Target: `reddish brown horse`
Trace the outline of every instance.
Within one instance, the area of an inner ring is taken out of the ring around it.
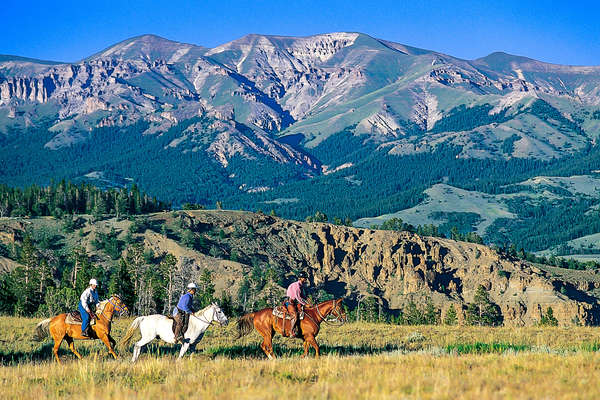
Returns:
[[[335,317],[335,321],[339,323],[344,323],[346,319],[345,311],[342,305],[342,299],[336,299],[323,302],[313,307],[304,307],[304,319],[300,321],[300,328],[296,337],[304,339],[304,353],[302,357],[306,356],[311,345],[315,350],[317,358],[320,355],[319,346],[315,338],[319,331],[321,322],[329,323],[333,323],[326,318],[331,315]],[[284,336],[282,329],[288,334],[291,328],[290,324],[287,320],[287,326],[282,326],[281,319],[276,317],[272,314],[273,308],[266,308],[259,311],[243,316],[237,323],[238,335],[238,339],[250,333],[253,326],[261,334],[264,339],[261,345],[262,349],[269,359],[275,358],[272,346],[272,338],[277,331]]]
[[[74,339],[90,340],[99,339],[106,345],[110,354],[116,359],[117,356],[113,349],[116,343],[114,339],[110,336],[112,318],[115,312],[122,313],[127,311],[127,307],[117,295],[113,295],[112,297],[99,303],[96,311],[97,317],[96,323],[92,327],[94,334],[90,337],[86,337],[82,336],[81,323],[73,324],[66,323],[67,314],[65,313],[47,319],[39,323],[35,328],[33,340],[41,341],[50,334],[54,340],[54,345],[53,352],[58,363],[61,363],[58,354],[58,349],[63,340],[67,341],[70,350],[80,359],[83,357],[76,350],[74,346]]]

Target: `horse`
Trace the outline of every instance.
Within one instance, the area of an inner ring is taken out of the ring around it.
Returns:
[[[175,338],[173,328],[174,319],[156,313],[155,315],[142,316],[135,319],[130,326],[125,335],[119,344],[122,348],[128,346],[136,330],[139,328],[142,338],[135,343],[132,360],[132,363],[136,361],[140,354],[142,347],[149,343],[157,337],[168,343],[175,344]],[[194,346],[203,336],[205,332],[213,322],[217,322],[222,326],[228,324],[228,319],[220,308],[215,302],[210,305],[190,315],[188,327],[184,335],[184,343],[181,348],[180,353],[178,358],[181,359],[190,346]]]
[[[315,339],[320,329],[320,324],[323,322],[333,324],[335,321],[342,325],[347,320],[344,308],[342,306],[342,299],[333,299],[317,304],[316,306],[304,308],[304,318],[300,322],[300,328],[296,338],[303,338],[303,342],[304,353],[301,357],[307,357],[311,345],[314,349],[316,359],[320,356],[319,346]],[[264,339],[260,347],[269,359],[275,359],[272,344],[272,339],[276,331],[284,337],[285,325],[278,322],[281,320],[273,315],[273,308],[266,308],[255,312],[245,315],[239,319],[237,324],[238,336],[236,340],[250,333],[253,326]],[[329,320],[327,318],[330,314],[335,317],[335,320]]]
[[[61,363],[60,359],[58,355],[58,350],[63,340],[67,341],[69,349],[76,355],[78,359],[82,359],[81,354],[74,348],[74,339],[87,340],[91,340],[100,339],[106,346],[109,352],[116,360],[117,356],[112,347],[116,345],[116,341],[110,336],[112,318],[115,312],[121,314],[128,311],[127,307],[123,302],[118,295],[112,295],[110,298],[99,303],[96,310],[96,323],[91,326],[93,332],[90,337],[82,336],[81,323],[74,324],[66,323],[67,313],[60,314],[51,318],[46,319],[38,323],[34,331],[33,339],[37,341],[42,341],[50,334],[54,340],[53,352],[57,362]]]

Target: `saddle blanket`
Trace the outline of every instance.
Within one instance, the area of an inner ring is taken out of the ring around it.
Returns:
[[[287,320],[291,320],[292,316],[291,315],[286,309],[284,306],[281,305],[274,308],[273,309],[272,313],[275,317],[279,318],[283,318],[285,314],[285,319]],[[300,320],[304,319],[304,310],[302,310],[298,312],[298,316]]]
[[[79,326],[82,322],[81,316],[79,311],[68,312],[65,321],[65,323],[70,324],[79,324]],[[96,321],[92,318],[90,321],[90,325],[94,325]]]

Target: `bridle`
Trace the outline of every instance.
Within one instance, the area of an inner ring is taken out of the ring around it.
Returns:
[[[121,315],[125,312],[128,312],[128,309],[126,305],[122,302],[118,296],[113,295],[108,299],[108,303],[112,305],[114,310]],[[106,320],[110,321],[110,320],[104,313],[106,309],[106,306],[104,306],[100,315],[103,315]],[[111,299],[115,298],[118,300],[118,304],[113,303]]]
[[[201,314],[201,317],[197,316],[193,313],[189,314],[192,316],[204,323],[205,323],[210,326],[216,323],[218,323],[219,326],[223,326],[223,321],[222,323],[219,319],[215,320],[216,309],[217,308],[213,306],[209,306],[212,308],[212,317],[210,321],[208,320],[203,319],[202,317],[204,317],[204,313]]]
[[[328,325],[335,326],[341,326],[346,322],[341,314],[340,305],[335,303],[336,300],[330,300],[334,302],[334,305],[330,312],[327,315],[331,314],[336,317],[333,319],[327,319],[327,317],[321,313],[319,307],[319,303],[315,306],[317,313],[324,323]]]

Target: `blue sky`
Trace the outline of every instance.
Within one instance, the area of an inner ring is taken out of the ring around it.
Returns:
[[[173,40],[212,47],[251,33],[301,36],[334,31],[358,31],[377,37],[417,47],[425,48],[468,59],[478,58],[495,51],[502,51],[555,63],[579,65],[600,65],[600,3],[586,0],[577,2],[525,1],[404,1],[400,0],[357,3],[350,1],[226,1],[182,0],[137,2],[133,1],[28,1],[2,0],[0,7],[1,26],[0,53],[63,61],[76,61],[124,39],[146,33],[152,33]]]

